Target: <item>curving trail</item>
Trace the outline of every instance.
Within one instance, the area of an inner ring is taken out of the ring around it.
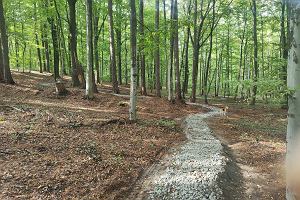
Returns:
[[[198,199],[222,199],[223,197],[222,190],[218,184],[218,180],[225,171],[227,159],[224,155],[224,150],[220,141],[213,136],[211,131],[204,120],[205,119],[217,115],[222,114],[221,110],[214,107],[203,106],[210,109],[210,112],[203,114],[194,114],[187,117],[184,122],[184,131],[187,137],[187,142],[177,149],[175,149],[161,161],[155,165],[148,171],[137,185],[129,199],[152,199],[156,200],[171,199],[193,200]]]

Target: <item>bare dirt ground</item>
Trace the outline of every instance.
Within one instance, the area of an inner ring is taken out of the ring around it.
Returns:
[[[219,138],[229,147],[227,152],[237,164],[237,169],[241,173],[244,185],[245,192],[245,199],[257,199],[261,200],[268,199],[285,199],[285,180],[284,167],[285,145],[285,140],[287,120],[287,111],[270,105],[264,106],[262,105],[250,106],[243,104],[238,104],[231,100],[223,101],[211,101],[216,106],[222,107],[229,106],[227,115],[213,118],[208,120],[209,125],[216,135]],[[234,187],[232,191],[236,190]]]
[[[151,98],[138,98],[138,112],[139,120],[135,123],[131,123],[127,120],[128,114],[128,107],[126,103],[129,99],[125,96],[116,96],[109,94],[110,86],[99,86],[99,92],[94,100],[90,101],[83,99],[84,90],[78,89],[69,89],[69,95],[60,98],[54,94],[53,77],[47,74],[34,74],[13,72],[13,76],[17,84],[13,86],[1,85],[0,92],[0,199],[122,199],[127,197],[136,181],[144,171],[156,161],[169,149],[183,142],[185,138],[178,124],[184,116],[193,113],[206,112],[194,106],[169,104],[165,99]],[[128,88],[124,87],[120,89],[122,94],[128,94]]]

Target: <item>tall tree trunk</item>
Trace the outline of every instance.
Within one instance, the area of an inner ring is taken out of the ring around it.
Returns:
[[[186,38],[186,40],[184,46],[185,50],[185,54],[184,69],[184,79],[183,86],[182,90],[183,98],[185,98],[186,94],[188,91],[189,73],[189,45],[190,37],[191,27],[189,22],[187,29]],[[188,6],[188,21],[190,20],[191,10],[191,0],[190,0]]]
[[[118,82],[121,86],[122,84],[122,40],[121,42],[122,38],[122,33],[120,28],[117,28],[116,32],[117,44],[117,57],[118,73]]]
[[[100,73],[99,56],[98,44],[100,33],[98,30],[99,16],[98,12],[97,10],[94,14],[94,21],[93,19],[94,27],[94,38],[93,42],[94,42],[93,46],[94,50],[94,64],[96,72],[96,75],[97,83],[100,84]]]
[[[112,5],[113,7],[112,0],[108,0],[108,12],[109,20],[110,38],[110,52],[111,66],[112,76],[113,92],[117,94],[119,93],[119,90],[117,76],[116,62],[115,47],[114,29],[113,14]]]
[[[76,15],[76,4],[77,0],[68,0],[69,10],[69,22],[70,42],[71,59],[72,71],[72,83],[73,87],[77,87],[81,86],[83,88],[85,87],[85,83],[83,70],[81,65],[79,62],[77,52],[77,34]],[[80,83],[80,78],[82,79]]]
[[[285,16],[286,2],[288,0],[282,0],[281,9],[281,24],[280,22],[281,28],[281,54],[283,59],[286,60],[288,59],[288,49],[286,32],[285,23]],[[281,75],[281,79],[286,86],[287,82],[287,64],[283,64],[282,67]],[[282,105],[283,108],[287,108],[288,104],[288,97],[289,96],[285,95],[283,100]]]
[[[128,83],[128,54],[127,39],[127,25],[126,23],[125,30],[125,40],[124,44],[125,52],[125,82],[127,86]]]
[[[44,23],[42,33],[43,31],[43,40],[45,51],[45,69],[44,71],[50,72],[50,55],[49,42],[48,38],[47,25],[48,24]]]
[[[180,76],[179,56],[179,50],[178,33],[178,5],[177,0],[175,0],[174,3],[174,55],[175,73],[175,81],[176,99],[177,101],[181,101],[182,99],[181,91]]]
[[[136,36],[137,28],[136,9],[136,7],[135,0],[130,0],[131,15],[130,19],[131,45],[131,78],[130,97],[130,105],[129,116],[131,121],[135,121],[137,118],[136,114],[137,94],[137,76],[136,57],[136,51],[137,41]]]
[[[15,83],[12,77],[10,69],[9,57],[9,53],[8,38],[6,30],[6,25],[3,6],[3,2],[4,1],[0,0],[0,27],[1,39],[3,59],[3,65],[4,65],[3,69],[4,81],[9,84],[13,84]]]
[[[256,101],[257,89],[257,84],[259,71],[258,60],[258,49],[257,32],[257,13],[256,0],[252,0],[252,4],[253,22],[253,32],[254,50],[254,72],[253,77],[254,85],[252,89],[253,93],[251,104],[251,105],[255,105]]]
[[[173,68],[174,44],[174,24],[173,20],[174,16],[174,0],[171,0],[171,16],[170,39],[170,62],[168,66],[168,100],[172,102],[174,100],[173,87]]]
[[[93,36],[92,29],[93,31],[92,14],[92,5],[93,0],[86,0],[86,27],[87,33],[86,31],[87,57],[87,63],[86,82],[86,92],[85,94],[88,99],[92,99],[94,96],[94,92],[93,69]]]
[[[146,86],[146,78],[145,61],[145,56],[144,47],[145,49],[144,42],[144,36],[145,38],[144,31],[144,0],[139,0],[139,18],[140,24],[139,28],[140,36],[140,48],[139,46],[140,55],[141,61],[140,59],[141,77],[141,95],[147,95]]]
[[[117,57],[118,75],[118,81],[119,85],[122,85],[122,18],[121,7],[120,3],[116,3],[117,17],[117,21],[116,36],[117,42],[116,40],[117,46]]]
[[[215,6],[216,0],[213,0],[213,13],[211,25],[210,36],[210,40],[209,51],[206,65],[204,79],[204,92],[205,104],[208,104],[208,95],[210,87],[210,85],[208,89],[208,84],[209,76],[211,61],[212,52],[213,44],[213,32],[215,24]]]
[[[2,46],[1,37],[1,33],[0,36],[0,83],[3,82],[4,82],[4,70],[3,55]]]
[[[37,6],[35,1],[34,6],[34,20],[35,24],[34,22],[35,35],[35,39],[37,47],[37,53],[39,65],[39,70],[41,74],[43,71],[43,67],[41,55],[40,45],[39,40],[37,28]]]
[[[160,46],[159,41],[160,43],[159,25],[159,0],[156,0],[155,18],[155,31],[156,29],[155,42],[156,46],[155,47],[155,63],[156,87],[156,96],[161,97],[161,92],[160,75]]]
[[[163,8],[164,24],[164,42],[165,58],[165,70],[166,68],[165,73],[166,71],[165,75],[165,79],[166,83],[165,82],[166,88],[166,89],[170,88],[168,86],[168,71],[169,63],[168,54],[167,39],[168,33],[167,35],[168,27],[167,22],[166,5],[166,0],[163,0]],[[161,75],[162,77],[162,74]]]
[[[291,32],[290,38],[293,42],[290,47],[288,58],[288,70],[287,85],[289,89],[294,92],[289,94],[288,126],[287,129],[287,152],[286,156],[287,176],[287,185],[286,200],[296,200],[299,196],[299,157],[299,144],[300,122],[300,91],[299,87],[300,83],[300,46],[298,45],[300,42],[300,1],[290,1],[289,9],[291,9],[290,14],[290,28]]]
[[[238,78],[237,76],[238,81],[238,85],[236,86],[234,100],[236,100],[238,95],[238,91],[240,86],[241,78],[242,69],[243,65],[243,51],[245,35],[246,31],[247,19],[247,17],[245,13],[244,15],[244,23],[243,32],[241,37],[240,54],[240,60],[239,65]],[[246,10],[245,12],[246,14]]]
[[[196,96],[197,80],[198,72],[199,54],[199,46],[198,39],[199,41],[198,34],[197,24],[197,20],[198,14],[197,16],[198,10],[198,2],[199,1],[195,0],[194,5],[194,35],[193,52],[193,56],[192,73],[192,92],[190,101],[193,102],[197,101],[196,100]]]
[[[59,77],[59,50],[58,35],[58,31],[57,26],[55,20],[51,17],[48,19],[51,26],[51,31],[53,46],[53,60],[54,76],[55,82]]]

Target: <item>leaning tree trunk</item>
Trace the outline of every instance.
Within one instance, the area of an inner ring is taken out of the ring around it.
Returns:
[[[131,45],[131,79],[130,98],[130,108],[129,113],[130,119],[131,121],[135,121],[137,118],[136,114],[137,94],[137,74],[136,55],[136,51],[137,41],[136,36],[137,28],[136,9],[136,7],[135,0],[130,0],[131,15],[130,19]]]
[[[117,76],[116,62],[116,58],[115,51],[116,53],[115,46],[114,30],[113,13],[113,9],[112,0],[108,0],[108,10],[109,22],[110,40],[110,54],[111,66],[112,76],[113,92],[117,94],[119,93],[119,90]]]
[[[300,46],[298,45],[300,42],[300,1],[293,1],[290,6],[291,10],[291,16],[290,20],[291,32],[290,38],[292,42],[290,48],[288,58],[288,73],[287,82],[288,88],[292,91],[289,95],[288,125],[287,130],[287,153],[286,157],[287,167],[287,191],[286,196],[287,200],[291,200],[298,199],[300,195],[299,186],[300,183],[299,178],[299,159],[299,150],[300,118],[300,88],[299,90],[300,82]]]
[[[93,41],[92,36],[93,38],[92,29],[92,0],[86,0],[86,27],[87,33],[86,31],[87,55],[87,64],[86,83],[86,96],[88,99],[92,99],[94,95],[93,82],[94,84],[93,77]]]
[[[3,2],[4,1],[0,0],[0,27],[1,39],[2,47],[3,59],[2,57],[3,63],[3,68],[4,74],[3,72],[4,80],[5,82],[9,84],[13,84],[15,83],[12,77],[10,69],[9,56],[8,35],[7,37],[5,18],[4,15]]]

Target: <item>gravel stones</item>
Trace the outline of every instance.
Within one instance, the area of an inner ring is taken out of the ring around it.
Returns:
[[[157,166],[157,170],[146,179],[143,184],[147,183],[147,194],[141,199],[160,200],[167,200],[171,199],[186,200],[198,200],[206,199],[213,200],[222,199],[222,191],[218,184],[218,177],[225,171],[226,159],[223,153],[223,148],[221,142],[213,136],[211,131],[203,119],[205,119],[221,113],[220,109],[206,106],[211,112],[203,114],[194,114],[187,117],[183,125],[186,136],[187,134],[188,141],[160,162]]]

